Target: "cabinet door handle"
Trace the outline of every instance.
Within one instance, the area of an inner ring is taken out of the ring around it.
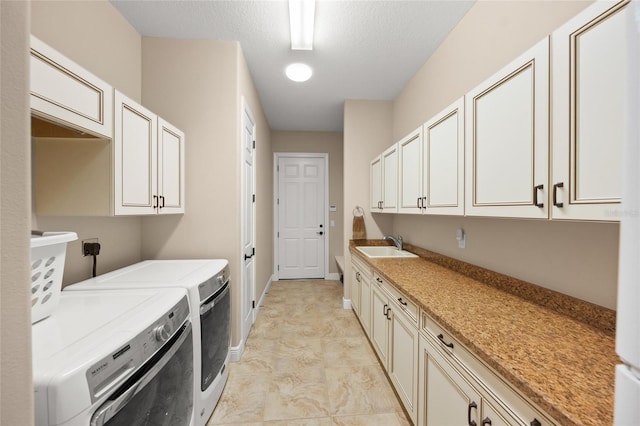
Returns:
[[[538,203],[538,191],[544,189],[544,185],[542,184],[539,185],[535,186],[534,187],[533,202],[535,206],[539,208],[543,208],[544,207],[544,203]]]
[[[403,301],[403,299],[402,298],[398,298],[399,303],[404,306],[407,306],[407,302]]]
[[[488,417],[486,417],[482,422],[482,426],[488,425],[492,425],[492,422],[490,418]]]
[[[423,208],[421,204],[422,199],[423,198],[419,197],[417,199],[417,207],[418,209],[422,209]]]
[[[564,183],[562,182],[560,182],[553,185],[553,197],[552,195],[553,201],[553,205],[556,207],[561,208],[563,207],[563,203],[561,202],[557,202],[557,190],[558,188],[562,188],[564,187]]]
[[[387,308],[387,312],[385,316],[386,316],[387,320],[391,320],[391,317],[389,315],[390,312],[392,311],[390,307],[388,310]]]
[[[158,197],[157,195],[153,195],[153,201],[154,199],[153,204],[154,204],[153,208],[156,209],[158,208]]]
[[[387,313],[387,309],[388,305],[386,303],[383,307],[383,315],[385,315],[386,317]]]
[[[422,208],[424,209],[428,208],[426,206],[427,197],[425,196],[423,197]]]
[[[361,276],[359,272],[356,272],[356,280],[359,282],[361,282]]]
[[[437,336],[441,343],[448,347],[452,349],[454,348],[454,344],[452,343],[446,343],[446,342],[442,333]]]
[[[477,403],[474,402],[476,401],[472,401],[468,406],[468,425],[471,426],[475,426],[478,424],[473,420],[471,418],[471,410],[473,409],[477,409]]]
[[[165,198],[164,196],[160,196],[159,198],[161,201],[162,202],[160,206],[158,207],[160,208],[164,208],[165,206]]]

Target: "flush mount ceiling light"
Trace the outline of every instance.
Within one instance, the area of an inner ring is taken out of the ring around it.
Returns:
[[[298,82],[303,82],[308,80],[312,75],[312,71],[311,67],[305,64],[299,63],[293,63],[286,67],[285,74],[286,72],[287,77],[293,81]]]
[[[313,50],[314,21],[315,5],[315,0],[289,0],[289,17],[290,23],[291,45],[291,50]]]

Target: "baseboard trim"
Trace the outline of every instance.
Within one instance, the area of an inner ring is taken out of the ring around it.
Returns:
[[[240,360],[242,355],[244,351],[245,345],[245,341],[241,340],[237,346],[234,346],[230,347],[229,352],[229,360],[233,362],[241,361]]]
[[[271,276],[270,276],[268,281],[265,287],[263,292],[258,301],[256,309],[254,313],[254,322],[257,317],[261,308],[264,304],[264,301],[270,289],[271,285],[274,280],[274,275],[273,275]]]
[[[332,280],[339,281],[340,279],[340,274],[338,273],[327,273],[329,274],[325,275],[325,280]]]
[[[352,300],[343,298],[343,309],[351,310],[352,308],[351,301]]]

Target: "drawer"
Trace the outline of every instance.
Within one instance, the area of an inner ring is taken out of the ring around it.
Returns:
[[[384,288],[386,292],[390,295],[390,300],[392,301],[407,314],[409,320],[411,320],[417,327],[419,315],[418,314],[419,310],[418,306],[403,293],[394,286],[382,278],[376,273],[374,273],[374,279],[376,284]]]
[[[556,425],[556,423],[523,394],[511,386],[508,381],[477,357],[435,321],[423,312],[421,320],[420,332],[426,337],[431,340],[441,353],[447,357],[450,361],[463,375],[480,384],[479,390],[483,397],[491,401],[492,408],[504,416],[518,419],[517,424],[545,426]]]
[[[358,269],[361,274],[366,278],[364,279],[370,280],[372,272],[371,271],[371,267],[367,265],[364,261],[360,260],[357,256],[353,255],[351,256],[352,266],[357,269]]]

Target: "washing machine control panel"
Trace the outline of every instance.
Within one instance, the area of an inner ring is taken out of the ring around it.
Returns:
[[[189,305],[186,295],[171,309],[157,319],[143,331],[123,345],[117,350],[94,364],[87,370],[86,375],[92,402],[114,391],[136,370],[154,355],[189,318]]]
[[[230,274],[228,264],[222,270],[205,281],[198,286],[198,289],[200,298],[200,302],[202,302],[208,298],[221,288],[228,282]]]

